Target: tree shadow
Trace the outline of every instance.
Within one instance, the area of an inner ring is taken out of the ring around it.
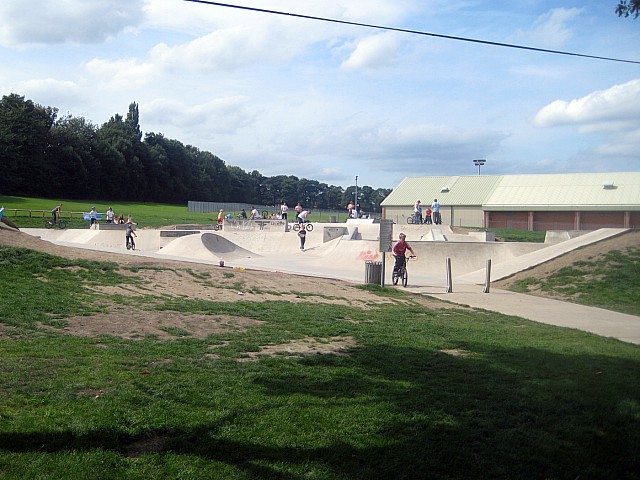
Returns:
[[[216,422],[193,427],[148,430],[134,437],[116,429],[97,430],[78,435],[70,431],[56,432],[0,433],[0,448],[10,452],[44,452],[110,450],[125,456],[142,453],[133,447],[148,439],[160,439],[150,451],[192,455],[229,465],[250,478],[301,478],[281,470],[280,465],[293,466],[293,470],[320,468],[332,478],[370,479],[435,478],[640,478],[640,361],[602,355],[561,354],[532,348],[487,350],[485,345],[464,345],[468,356],[455,356],[431,349],[383,346],[359,348],[349,357],[300,359],[296,370],[278,369],[276,361],[269,375],[262,375],[253,382],[275,399],[295,395],[305,395],[311,407],[326,399],[336,399],[348,405],[350,400],[383,405],[390,414],[382,420],[370,418],[377,440],[364,447],[344,436],[328,435],[322,447],[280,446],[257,441],[235,441],[220,433],[222,429],[248,414],[257,415],[261,410],[236,411]],[[318,431],[320,439],[327,432]]]

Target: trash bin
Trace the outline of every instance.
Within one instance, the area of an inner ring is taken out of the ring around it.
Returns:
[[[330,218],[330,223],[337,223],[337,216],[335,215],[331,215]]]
[[[370,284],[376,284],[380,285],[382,278],[382,262],[370,261],[365,261],[365,283]]]

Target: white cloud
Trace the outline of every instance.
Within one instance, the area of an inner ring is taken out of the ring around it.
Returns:
[[[252,29],[246,26],[239,26],[230,28],[219,30],[186,43],[172,47],[165,44],[156,45],[149,53],[150,61],[166,68],[185,68],[203,71],[228,71],[266,58],[283,60],[295,54],[297,49],[274,31],[274,35],[268,34],[263,29]]]
[[[574,32],[566,25],[581,13],[583,9],[575,8],[556,8],[539,17],[535,23],[532,30],[529,34],[530,39],[537,45],[541,45],[548,48],[557,48],[565,44],[572,36]]]
[[[99,1],[71,0],[52,1],[48,0],[3,0],[0,4],[0,45],[75,43],[98,43],[140,23],[143,15],[143,0],[103,0]]]
[[[625,124],[637,128],[640,124],[640,78],[623,84],[616,85],[606,90],[596,91],[580,98],[569,101],[557,100],[541,109],[534,117],[534,124],[541,127],[551,127],[565,125],[580,125],[589,127],[590,131],[611,129],[612,122],[616,122],[616,129]]]
[[[135,59],[119,59],[115,60],[93,59],[86,64],[86,71],[95,79],[95,83],[100,87],[108,90],[129,89],[136,87],[142,86],[154,80],[155,75],[159,72],[158,67],[150,63],[146,62],[141,63]]]
[[[342,64],[341,68],[348,70],[376,70],[389,67],[395,63],[400,45],[400,40],[397,34],[391,33],[385,33],[362,38],[357,44],[349,58]]]
[[[141,115],[144,115],[145,122],[157,125],[172,125],[182,128],[207,132],[207,135],[224,133],[229,134],[234,132],[253,123],[255,118],[249,107],[249,99],[242,96],[219,98],[196,105],[189,106],[177,101],[163,98],[154,100],[146,104],[140,106]]]

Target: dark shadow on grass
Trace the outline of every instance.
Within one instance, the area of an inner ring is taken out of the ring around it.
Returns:
[[[358,479],[477,478],[640,479],[640,361],[597,355],[559,354],[532,348],[487,350],[486,345],[464,345],[469,356],[456,356],[428,349],[383,346],[360,348],[349,357],[306,358],[295,362],[295,369],[281,369],[275,361],[269,375],[261,375],[255,382],[274,398],[274,405],[291,395],[304,396],[308,405],[321,406],[328,400],[346,405],[369,402],[389,411],[388,420],[367,419],[375,428],[370,446],[357,447],[346,432],[316,432],[322,447],[277,446],[256,441],[235,441],[220,433],[221,428],[233,423],[248,412],[237,411],[216,423],[189,428],[151,429],[134,438],[117,430],[98,430],[79,435],[67,432],[0,433],[0,448],[10,452],[42,452],[112,450],[126,456],[132,444],[157,436],[163,437],[162,451],[196,456],[228,464],[250,478],[292,479],[301,477],[283,471],[282,465],[292,465],[292,470],[319,467],[333,478]],[[304,405],[291,415],[303,413]]]

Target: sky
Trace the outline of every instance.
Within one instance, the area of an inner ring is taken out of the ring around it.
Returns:
[[[215,154],[227,164],[267,176],[292,175],[346,188],[354,184],[391,189],[407,176],[640,171],[640,65],[486,45],[478,43],[175,0],[2,0],[0,7],[0,95],[18,94],[39,104],[59,108],[59,116],[70,114],[101,125],[117,113],[125,116],[132,101],[139,105],[141,131],[154,132]],[[615,16],[616,0],[553,1],[537,0],[347,0],[226,0],[228,4],[366,24],[640,62],[640,20]],[[486,159],[479,173],[473,159]]]

